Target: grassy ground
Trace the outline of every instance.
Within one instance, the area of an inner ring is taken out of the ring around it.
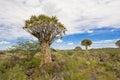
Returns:
[[[14,59],[15,58],[11,59],[10,57],[6,57],[6,55],[1,55],[0,60],[0,80],[120,80],[120,49],[105,48],[103,49],[93,49],[89,50],[89,54],[85,54],[84,51],[80,50],[76,51],[77,50],[64,50],[53,52],[52,51],[52,55],[54,55],[55,61],[54,60],[53,64],[47,64],[42,67],[44,68],[39,69],[38,67],[40,62],[40,58],[37,54],[32,60],[28,61],[24,58],[19,56],[19,60],[18,58]],[[10,55],[11,54],[5,53],[8,55]]]

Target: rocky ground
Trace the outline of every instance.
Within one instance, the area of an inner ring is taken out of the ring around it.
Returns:
[[[120,49],[112,49],[108,48],[110,49],[93,49],[89,50],[89,54],[85,54],[83,50],[70,50],[58,51],[52,52],[52,56],[54,57],[53,63],[51,64],[46,64],[44,65],[40,68],[38,68],[40,62],[40,58],[38,55],[33,58],[32,60],[28,60],[18,55],[11,55],[8,53],[3,53],[5,52],[0,53],[0,79],[5,80],[120,80]],[[6,58],[6,55],[10,55],[8,56]]]

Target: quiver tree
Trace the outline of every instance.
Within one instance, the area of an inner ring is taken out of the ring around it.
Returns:
[[[86,55],[88,52],[88,45],[89,47],[92,43],[92,41],[88,39],[85,39],[81,41],[81,45],[85,46]]]
[[[120,49],[120,40],[119,40],[115,42],[115,45],[119,47]]]
[[[46,63],[50,63],[52,62],[50,52],[50,46],[54,40],[54,39],[58,37],[61,38],[62,38],[62,37],[65,33],[66,29],[63,24],[61,24],[55,16],[50,17],[45,15],[41,15],[37,16],[31,16],[31,17],[30,19],[25,21],[25,26],[22,28],[34,36],[38,39],[41,47],[41,53],[42,53],[41,55],[42,59],[41,57],[41,62],[39,67],[40,67],[44,64]]]

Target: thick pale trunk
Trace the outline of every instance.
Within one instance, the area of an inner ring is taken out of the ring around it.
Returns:
[[[85,46],[86,54],[88,54],[88,46]]]
[[[44,64],[48,63],[52,63],[52,61],[50,53],[50,45],[47,43],[41,43],[41,62],[39,66],[40,67]]]

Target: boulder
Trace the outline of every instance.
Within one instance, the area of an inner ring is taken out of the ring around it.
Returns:
[[[29,77],[34,73],[35,67],[34,65],[33,65],[29,67],[26,73],[27,76]]]

